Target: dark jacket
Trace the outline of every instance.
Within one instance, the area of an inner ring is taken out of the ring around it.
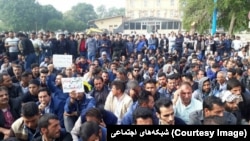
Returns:
[[[60,137],[55,139],[54,141],[72,141],[73,140],[71,134],[66,132],[61,131]],[[43,141],[42,136],[38,137],[32,140],[33,141]]]
[[[64,107],[65,102],[62,101],[58,99],[52,97],[51,100],[49,107],[50,114],[51,113],[52,113],[58,116],[60,123],[61,127],[64,128],[64,122],[63,117],[64,109],[61,107]],[[40,112],[43,114],[45,114],[45,112],[43,111]],[[37,105],[41,104],[39,103],[41,102],[37,102]]]
[[[12,98],[16,99],[17,97],[18,99],[22,97],[23,95],[22,89],[20,85],[16,84],[13,83],[11,87],[8,88],[9,97]]]
[[[21,42],[23,50],[22,52],[24,56],[26,56],[30,54],[35,53],[35,51],[34,47],[32,43],[28,38],[24,38]]]
[[[15,120],[19,118],[20,117],[21,109],[20,110],[21,105],[20,101],[15,99],[10,99],[9,101],[10,111],[14,119]],[[0,127],[4,128],[5,120],[2,110],[0,110]],[[0,135],[0,140],[2,140],[4,136],[1,132]]]
[[[67,40],[65,39],[61,40],[58,40],[57,43],[57,47],[55,49],[55,53],[58,54],[62,54],[69,53],[69,44]]]
[[[100,105],[104,105],[107,97],[109,93],[109,91],[108,87],[104,85],[103,89],[100,91],[98,91],[94,88],[91,92],[90,90],[89,95],[95,98],[96,102],[96,106]]]
[[[191,113],[190,112],[189,119],[190,119],[188,124],[191,125],[203,125],[204,116],[203,111],[204,110],[199,110],[195,111]],[[237,120],[235,116],[231,113],[225,111],[224,114],[224,116],[226,120],[226,124],[229,125],[235,125],[237,124]]]

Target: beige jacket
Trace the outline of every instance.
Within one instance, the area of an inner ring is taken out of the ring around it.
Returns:
[[[124,93],[122,97],[121,98],[122,105],[121,106],[121,111],[119,116],[118,118],[117,116],[118,120],[123,118],[123,117],[128,110],[131,105],[132,105],[132,101],[133,102],[131,97],[125,93]],[[117,102],[116,104],[115,96],[111,93],[113,92],[110,92],[107,98],[105,103],[105,107],[104,107],[105,109],[114,113],[115,113],[117,106]]]

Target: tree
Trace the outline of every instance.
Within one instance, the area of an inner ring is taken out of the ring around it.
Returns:
[[[227,30],[228,28],[228,34],[232,34],[235,32],[245,30],[248,28],[248,21],[247,17],[250,7],[250,1],[248,0],[222,0],[217,2],[218,4],[218,10],[220,13],[219,19],[218,22],[219,25],[225,27]]]
[[[102,18],[106,17],[107,13],[107,10],[105,5],[99,5],[101,6],[97,7],[96,12],[98,16],[99,19]]]
[[[48,21],[46,25],[47,29],[50,30],[54,31],[60,29],[64,29],[65,25],[64,27],[64,24],[62,20],[54,19],[52,19]]]
[[[218,0],[216,5],[215,5],[213,0],[199,1],[201,0],[180,0],[181,6],[180,4],[180,9],[184,10],[183,11],[183,27],[188,30],[190,29],[191,25],[191,23],[195,22],[196,24],[196,30],[201,33],[211,28],[211,24],[212,14],[215,7],[218,9],[217,23],[218,23],[217,27],[221,27],[225,29],[229,34],[233,34],[234,32],[242,30],[247,29],[248,20],[247,19],[247,12],[248,14],[250,8],[250,4],[249,0]]]
[[[120,8],[112,7],[110,8],[109,8],[107,13],[107,17],[120,16],[124,16],[125,14],[125,8]]]
[[[105,6],[106,5],[100,5],[96,10],[98,17],[99,18],[103,18],[117,16],[124,16],[125,14],[125,8],[120,8],[112,7],[107,10]]]
[[[42,26],[42,28],[44,28],[49,20],[55,19],[62,20],[62,13],[54,8],[52,5],[44,5],[46,6],[42,6],[41,9],[41,13],[39,13],[40,15],[40,19],[43,19],[41,20]]]
[[[213,0],[199,1],[201,0],[180,0],[180,9],[182,9],[183,14],[183,18],[182,22],[184,29],[190,30],[192,22],[193,23],[195,23],[196,30],[202,33],[210,28],[212,16],[212,13],[214,8],[213,4]]]
[[[34,2],[36,1],[34,0],[0,0],[1,9],[0,10],[0,18],[4,23],[4,24],[9,26],[9,29],[16,30],[14,31],[23,30],[28,30],[35,29],[37,26],[38,21],[36,19],[38,16],[39,11],[40,13],[41,8],[39,4]]]
[[[94,10],[93,5],[84,3],[79,3],[78,5],[74,6],[73,6],[71,10],[67,12],[66,13],[64,17],[70,19],[74,20],[75,21],[79,21],[88,22],[90,20],[96,19],[97,17],[97,16]]]

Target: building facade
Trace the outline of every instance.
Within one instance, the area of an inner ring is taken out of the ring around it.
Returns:
[[[108,18],[94,20],[88,23],[93,23],[90,27],[94,27],[93,25],[100,29],[105,29],[110,32],[113,33],[121,32],[126,34],[135,33],[142,34],[153,33],[157,32],[158,33],[169,33],[172,31],[176,32],[182,29],[181,19],[182,15],[181,11],[179,9],[179,4],[180,6],[179,0],[126,0],[125,13],[125,17],[121,16],[112,17]]]
[[[181,20],[182,13],[180,12],[179,7],[179,0],[126,0],[126,5],[125,9],[126,13],[125,13],[127,18],[132,19],[148,17],[155,17],[169,19]]]

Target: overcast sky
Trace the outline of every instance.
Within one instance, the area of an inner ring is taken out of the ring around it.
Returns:
[[[65,12],[71,9],[71,7],[83,2],[88,3],[93,5],[95,9],[99,6],[103,4],[104,6],[105,4],[106,8],[114,7],[118,8],[125,7],[125,0],[37,0],[41,5],[45,5],[49,4],[53,5],[56,9],[62,12]]]

